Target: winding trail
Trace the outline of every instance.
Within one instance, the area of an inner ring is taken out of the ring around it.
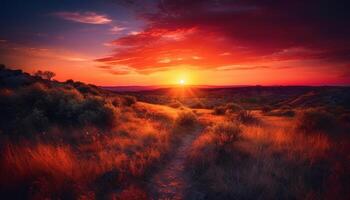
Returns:
[[[185,172],[185,161],[193,142],[198,136],[202,130],[198,128],[191,133],[185,135],[182,141],[170,160],[158,173],[154,175],[150,182],[150,190],[152,194],[152,199],[157,200],[180,200],[184,199],[185,192],[190,186],[190,182]]]

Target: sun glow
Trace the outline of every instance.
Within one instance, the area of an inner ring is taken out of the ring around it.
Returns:
[[[183,79],[180,79],[179,82],[180,85],[185,85],[186,83],[187,82]]]

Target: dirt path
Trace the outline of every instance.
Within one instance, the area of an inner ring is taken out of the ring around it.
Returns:
[[[182,143],[180,143],[178,149],[174,153],[174,154],[168,163],[164,167],[161,171],[160,171],[151,179],[150,184],[150,188],[152,195],[152,199],[159,200],[179,200],[184,199],[186,189],[190,187],[190,184],[186,175],[185,170],[185,161],[189,151],[193,142],[198,136],[201,131],[202,130],[198,129],[196,131],[190,134],[186,134],[183,139]]]

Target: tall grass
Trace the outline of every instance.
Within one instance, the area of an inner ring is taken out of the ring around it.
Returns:
[[[227,125],[223,124],[213,124],[211,128],[207,129],[195,142],[188,158],[187,168],[191,173],[196,190],[206,199],[320,199],[334,195],[334,197],[340,197],[335,191],[346,191],[346,181],[332,178],[344,175],[345,161],[345,153],[333,153],[334,146],[333,141],[323,134],[302,134],[296,132],[297,130],[293,128],[295,122],[287,124],[275,120],[272,124],[261,124],[260,126],[240,125],[238,130],[236,124]],[[237,133],[234,140],[229,137],[218,136],[227,130]],[[343,161],[334,162],[333,156],[336,156]],[[336,172],[337,165],[341,170]],[[218,142],[222,137],[224,142]]]
[[[337,123],[336,118],[332,114],[322,110],[318,109],[309,109],[304,111],[297,117],[296,128],[301,131],[305,133],[314,133],[316,132],[321,133],[332,134],[331,135],[336,133],[339,127],[337,127]]]
[[[131,198],[143,198],[146,193],[138,187],[143,181],[163,159],[171,149],[178,135],[173,133],[175,125],[173,111],[160,107],[158,112],[149,112],[154,108],[148,108],[147,103],[140,106],[148,112],[140,112],[137,104],[132,107],[118,107],[122,110],[123,115],[111,130],[106,131],[92,127],[85,127],[80,130],[66,130],[61,128],[53,132],[46,132],[46,137],[53,135],[70,135],[70,138],[76,138],[73,143],[71,139],[62,138],[58,140],[45,140],[27,141],[7,142],[1,152],[1,170],[0,183],[1,187],[0,194],[9,198],[34,199],[54,198],[69,199],[87,198],[89,199],[114,197],[118,199]],[[187,125],[190,121],[188,116],[180,119]]]
[[[85,176],[93,177],[94,175],[85,170],[69,147],[65,146],[56,146],[41,144],[30,146],[23,145],[8,145],[2,150],[1,165],[1,178],[0,180],[2,197],[9,198],[20,198],[24,199],[31,198],[70,198],[77,193],[84,194],[77,185],[86,187],[86,185],[81,183]]]

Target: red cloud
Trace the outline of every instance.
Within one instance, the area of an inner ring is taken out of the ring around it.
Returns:
[[[94,12],[81,12],[83,13],[77,12],[56,12],[58,13],[54,13],[54,15],[66,20],[83,23],[92,24],[106,24],[112,22],[111,18],[110,20],[106,15],[101,15]]]
[[[139,72],[146,70],[153,71],[176,66],[184,64],[200,68],[216,68],[224,66],[244,65],[251,66],[263,66],[259,63],[276,61],[312,59],[327,62],[331,61],[340,65],[349,64],[350,52],[350,41],[348,37],[350,30],[346,23],[350,17],[348,12],[343,7],[342,2],[319,1],[313,0],[305,2],[291,0],[278,2],[255,0],[244,1],[210,0],[177,1],[163,0],[158,5],[158,12],[148,13],[142,15],[148,24],[147,28],[138,34],[130,35],[120,38],[112,42],[117,47],[113,55],[96,60],[110,65],[117,64],[127,65]],[[249,67],[243,69],[253,69],[257,67]]]

